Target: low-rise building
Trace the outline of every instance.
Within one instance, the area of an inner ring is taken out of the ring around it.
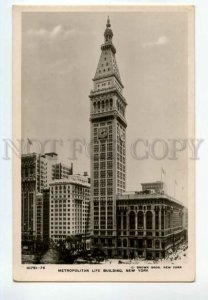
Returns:
[[[179,245],[186,239],[186,230],[183,223],[184,208],[183,204],[163,192],[156,191],[148,194],[136,192],[134,193],[117,196],[117,253],[119,257],[142,257],[146,259],[165,258],[169,252],[176,250]]]

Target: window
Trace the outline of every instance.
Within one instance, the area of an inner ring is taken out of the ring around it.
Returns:
[[[133,249],[134,245],[134,239],[130,239],[130,247],[132,247]]]
[[[143,241],[144,240],[140,239],[138,241],[138,248],[143,248]]]
[[[152,229],[153,224],[151,223],[153,223],[152,220],[152,212],[151,211],[147,211],[146,216],[146,228],[148,229]]]
[[[138,229],[143,229],[144,224],[143,223],[143,213],[144,212],[140,211],[138,213]]]
[[[123,247],[127,247],[127,240],[125,238],[123,241]]]
[[[153,240],[149,239],[147,241],[147,248],[152,248],[152,241]]]
[[[129,217],[129,225],[130,229],[135,229],[135,213],[134,212],[130,212]]]
[[[125,214],[123,217],[123,229],[126,229],[127,225],[127,221],[126,216]]]
[[[108,188],[107,191],[108,195],[113,193],[113,189],[112,188]]]
[[[159,229],[159,213],[160,212],[156,211],[155,220],[155,228],[158,229]]]
[[[155,240],[155,248],[158,249],[160,248],[160,241],[159,240]]]

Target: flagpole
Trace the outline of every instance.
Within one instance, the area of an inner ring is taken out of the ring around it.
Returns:
[[[174,184],[174,199],[176,196],[176,189],[177,181],[175,179]]]
[[[167,181],[166,172],[163,174],[165,174],[164,187],[164,191],[167,195]]]
[[[175,180],[174,182],[174,199],[175,197]]]
[[[161,182],[163,182],[164,186],[163,184],[164,189],[164,193],[168,192],[166,190],[166,182],[165,184],[166,180],[166,173],[162,167],[161,169]],[[164,175],[164,182],[163,180],[163,176],[162,175]]]
[[[33,144],[31,140],[27,137],[27,154],[29,154],[30,153],[30,149]]]
[[[183,196],[184,198],[184,186],[182,186],[182,194],[181,201],[183,202],[184,201]]]

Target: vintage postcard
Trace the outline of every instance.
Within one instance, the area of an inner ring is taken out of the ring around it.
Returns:
[[[7,146],[13,148],[13,215],[14,249],[13,276],[15,281],[104,281],[128,282],[153,281],[157,282],[174,281],[195,281],[195,232],[194,193],[195,189],[194,164],[200,144],[195,142],[194,121],[194,6],[13,6],[13,140]]]

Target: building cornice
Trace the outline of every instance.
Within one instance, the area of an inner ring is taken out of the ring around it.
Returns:
[[[122,203],[124,201],[145,200],[143,201],[149,200],[153,201],[154,200],[166,200],[170,202],[174,203],[182,207],[184,207],[184,205],[178,200],[166,194],[157,193],[153,194],[147,194],[149,195],[134,193],[136,194],[129,194],[121,195],[117,195],[116,199],[118,204],[118,202]]]

